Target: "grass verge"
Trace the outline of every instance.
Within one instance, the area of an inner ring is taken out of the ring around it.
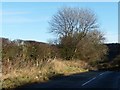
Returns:
[[[45,64],[45,65],[41,67],[34,66],[30,66],[28,65],[27,67],[15,68],[8,71],[10,72],[4,73],[3,74],[2,78],[3,82],[2,86],[5,90],[6,89],[14,88],[28,83],[40,82],[43,82],[49,80],[49,77],[51,77],[55,75],[61,74],[65,75],[69,75],[71,74],[84,72],[89,71],[85,68],[88,66],[85,62],[79,61],[73,61],[75,60],[71,61],[57,60],[48,60]]]

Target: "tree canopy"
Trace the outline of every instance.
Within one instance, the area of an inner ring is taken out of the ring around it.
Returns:
[[[59,39],[59,43],[60,53],[62,58],[67,60],[76,59],[86,60],[89,61],[100,60],[105,56],[103,55],[107,54],[107,49],[105,45],[103,45],[104,41],[105,40],[104,35],[100,30],[100,29],[99,25],[97,21],[96,14],[90,9],[82,8],[62,7],[64,8],[60,8],[56,14],[54,15],[53,16],[50,22],[49,21],[50,27],[50,32],[57,34]]]

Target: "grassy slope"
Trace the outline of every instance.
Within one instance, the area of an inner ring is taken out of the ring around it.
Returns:
[[[49,80],[49,77],[51,77],[58,74],[69,75],[75,73],[85,72],[87,71],[86,66],[87,68],[87,63],[80,61],[71,61],[55,60],[48,60],[50,61],[46,62],[46,64],[41,68],[33,66],[32,67],[30,66],[29,68],[29,64],[27,67],[15,69],[9,70],[9,72],[7,72],[7,73],[3,75],[2,80],[3,78],[3,88],[7,88],[6,89],[10,88],[14,88],[18,86],[20,86],[27,83],[39,82],[43,82]]]

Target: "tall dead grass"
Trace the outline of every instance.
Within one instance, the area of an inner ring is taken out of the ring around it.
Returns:
[[[23,66],[19,65],[22,63],[20,62],[8,62],[3,64],[3,74],[2,78],[3,82],[3,88],[7,89],[11,88],[15,88],[16,87],[27,83],[38,82],[43,82],[50,79],[48,78],[51,77],[55,75],[60,74],[68,75],[70,74],[83,72],[87,71],[87,65],[88,67],[87,63],[86,63],[82,61],[77,61],[79,60],[75,61],[76,60],[71,61],[67,61],[55,59],[53,60],[49,59],[48,61],[39,62],[39,66],[37,62],[37,64],[32,64],[34,63],[30,62],[26,64],[26,62],[22,64]]]

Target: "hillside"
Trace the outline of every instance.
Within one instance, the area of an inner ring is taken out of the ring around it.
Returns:
[[[111,43],[107,44],[104,45],[107,45],[108,49],[109,49],[108,54],[108,56],[107,56],[110,61],[114,59],[115,57],[116,59],[116,56],[120,54],[120,44],[118,43]]]
[[[50,47],[55,50],[56,49],[57,51],[57,46],[46,43],[37,41],[27,40],[18,40],[10,41],[9,39],[5,38],[0,38],[1,41],[2,39],[2,46],[6,45],[4,44],[9,44],[11,42],[15,43],[19,45],[22,44],[20,45],[25,44],[29,44],[35,46],[36,45],[40,45],[48,47]],[[109,61],[113,60],[116,56],[120,54],[120,44],[118,43],[107,43],[109,44],[105,44],[108,48],[108,53],[107,57]],[[4,48],[3,47],[3,49],[4,49]]]

